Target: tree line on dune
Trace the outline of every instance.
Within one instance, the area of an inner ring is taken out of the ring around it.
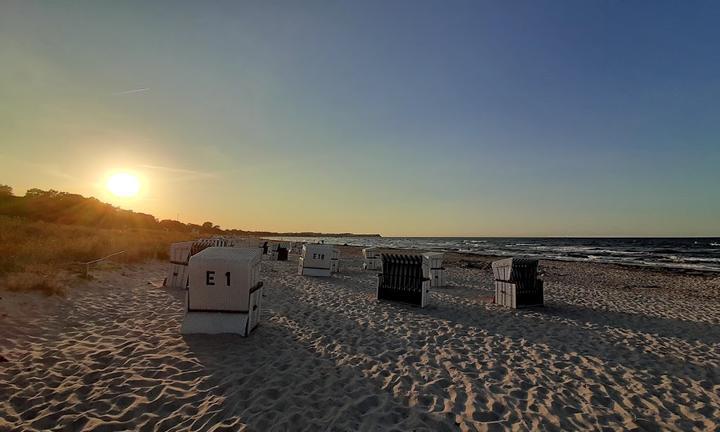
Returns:
[[[234,229],[223,229],[209,221],[202,224],[186,223],[175,220],[166,219],[160,220],[153,215],[120,208],[91,197],[55,190],[29,189],[24,196],[16,196],[10,186],[0,184],[0,215],[25,218],[30,220],[69,225],[77,225],[100,228],[117,229],[148,229],[211,235],[247,235],[256,236],[271,235],[304,236],[320,235],[320,233],[305,232],[299,233],[279,233],[259,231],[249,231]],[[355,236],[349,232],[339,234],[321,234],[332,236]]]

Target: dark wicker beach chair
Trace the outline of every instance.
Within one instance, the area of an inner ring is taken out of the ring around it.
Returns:
[[[423,307],[427,305],[429,298],[430,279],[424,276],[423,271],[423,257],[418,255],[388,254],[381,254],[382,266],[382,273],[378,274],[377,298],[380,300],[386,300],[403,302]]]
[[[495,303],[514,308],[518,308],[534,306],[542,306],[544,302],[543,293],[543,281],[537,278],[538,274],[538,260],[526,258],[509,258],[493,262],[492,266],[495,282]]]
[[[195,240],[192,245],[190,255],[192,256],[196,254],[209,247],[229,247],[229,241],[225,239],[219,238],[211,238],[209,239],[203,239]]]

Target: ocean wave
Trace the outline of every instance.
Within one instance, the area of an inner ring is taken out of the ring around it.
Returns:
[[[536,239],[490,238],[485,239],[469,238],[390,238],[386,237],[372,238],[331,238],[287,238],[293,241],[315,242],[323,239],[327,244],[347,244],[365,247],[387,247],[405,249],[455,251],[486,256],[525,256],[543,259],[570,261],[580,261],[658,267],[720,271],[720,241],[715,239],[698,242],[694,239],[614,239],[540,238]]]
[[[696,262],[705,262],[716,263],[720,263],[720,258],[711,258],[691,257],[686,257],[682,259],[683,261]]]
[[[608,249],[596,249],[592,252],[598,254],[617,255],[643,255],[647,253],[648,252],[640,251],[619,250],[613,249],[614,250]]]

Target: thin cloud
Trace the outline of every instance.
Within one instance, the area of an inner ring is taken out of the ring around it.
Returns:
[[[145,92],[150,90],[150,88],[139,88],[135,89],[132,89],[111,93],[112,96],[116,96],[123,95],[139,93]]]
[[[48,163],[38,163],[19,159],[8,155],[0,154],[0,159],[6,159],[15,163],[27,166],[27,167],[44,173],[48,175],[60,178],[67,179],[75,179],[75,177],[59,169],[56,165]]]
[[[155,165],[143,164],[145,165],[138,165],[138,167],[152,170],[163,171],[170,173],[176,174],[178,175],[171,180],[177,181],[192,180],[207,178],[217,178],[220,173],[212,172],[206,172],[188,169]]]

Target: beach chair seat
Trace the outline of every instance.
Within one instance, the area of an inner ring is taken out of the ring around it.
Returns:
[[[423,257],[419,255],[393,254],[381,254],[382,272],[378,274],[377,296],[378,300],[385,300],[402,302],[424,307],[429,303],[430,278],[426,277],[423,270]]]
[[[544,295],[543,293],[544,285],[542,280],[538,278],[538,260],[527,258],[509,258],[493,262],[492,265],[495,283],[495,302],[500,305],[517,308],[536,306],[542,306],[544,303]]]

